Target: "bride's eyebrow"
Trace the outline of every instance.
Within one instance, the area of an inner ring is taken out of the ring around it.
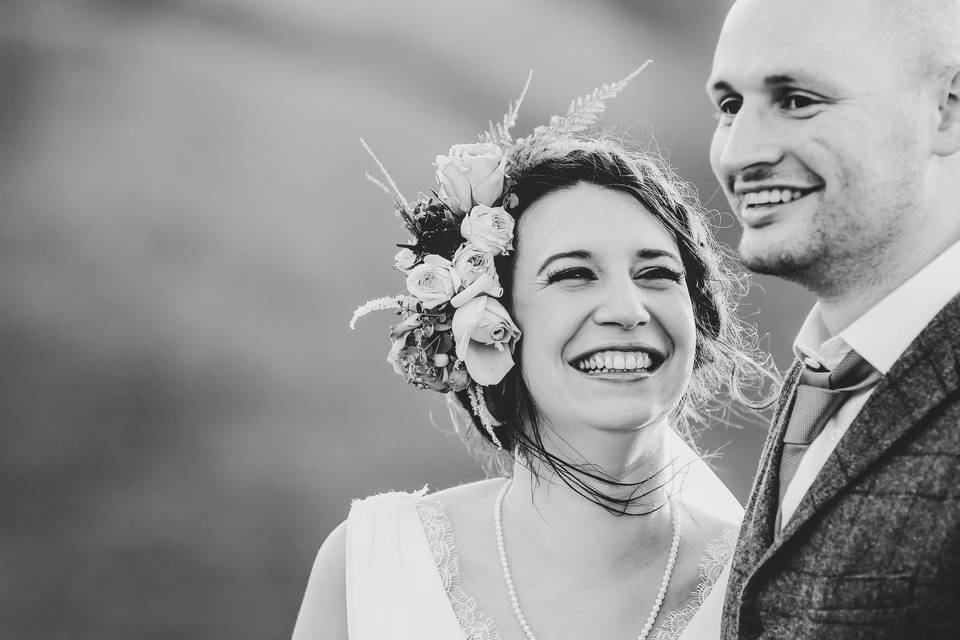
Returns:
[[[636,256],[642,259],[654,259],[666,257],[674,260],[679,263],[683,263],[678,255],[671,251],[660,249],[643,249],[636,252]]]
[[[546,258],[538,269],[537,274],[538,275],[542,274],[545,269],[552,263],[562,259],[569,258],[589,259],[592,258],[592,252],[585,250],[575,250],[553,254]]]

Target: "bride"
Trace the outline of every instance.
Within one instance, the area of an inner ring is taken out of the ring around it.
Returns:
[[[397,268],[406,275],[407,293],[367,303],[353,318],[375,309],[394,308],[400,315],[388,358],[397,372],[418,387],[447,393],[472,444],[499,473],[490,479],[431,493],[387,493],[355,502],[346,521],[331,533],[318,552],[293,635],[294,639],[452,638],[460,640],[702,637],[694,628],[718,635],[720,593],[709,595],[731,551],[741,515],[740,505],[680,437],[725,384],[735,399],[743,386],[769,376],[732,309],[739,281],[710,235],[703,212],[689,188],[651,155],[584,132],[606,99],[621,91],[627,80],[598,90],[526,138],[515,140],[509,134],[520,100],[480,144],[456,145],[437,161],[439,192],[409,204],[385,176],[411,238],[397,255]]]

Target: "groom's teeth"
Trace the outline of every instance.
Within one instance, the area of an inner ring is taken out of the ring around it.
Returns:
[[[756,206],[769,204],[788,203],[803,196],[802,192],[797,190],[783,189],[771,189],[745,193],[743,197],[744,204],[748,206]]]

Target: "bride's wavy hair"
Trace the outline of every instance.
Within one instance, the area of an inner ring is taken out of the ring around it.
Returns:
[[[508,210],[517,221],[517,234],[523,234],[521,217],[531,205],[548,194],[585,183],[626,193],[634,198],[674,235],[685,271],[685,278],[695,317],[696,345],[693,372],[688,389],[671,415],[671,426],[689,440],[697,426],[707,424],[706,415],[720,405],[734,403],[753,410],[767,407],[774,396],[779,380],[771,361],[758,350],[756,330],[741,320],[735,312],[738,301],[747,292],[746,276],[735,269],[731,256],[714,238],[709,227],[709,214],[700,204],[694,188],[680,178],[656,153],[627,148],[620,140],[579,138],[568,136],[547,136],[518,151],[507,170],[512,180],[503,202],[516,204]],[[534,471],[542,464],[580,494],[617,514],[626,514],[633,503],[659,487],[647,487],[647,481],[624,484],[588,462],[576,463],[547,450],[542,433],[548,425],[528,388],[518,364],[498,384],[484,388],[488,411],[501,423],[494,429],[506,452],[514,452]],[[461,391],[456,397],[470,415],[473,433],[466,441],[483,438],[482,446],[472,445],[473,452],[486,461],[487,472],[494,475],[506,472],[511,460],[491,455],[492,440],[471,408],[469,396]],[[516,257],[515,253],[496,258],[496,269],[504,289],[503,306],[513,315],[512,287]],[[523,341],[521,337],[515,355],[517,363],[522,359]]]

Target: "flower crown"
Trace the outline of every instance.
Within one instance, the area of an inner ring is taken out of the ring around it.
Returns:
[[[482,387],[499,384],[514,365],[513,353],[522,333],[498,299],[503,295],[494,260],[513,249],[514,219],[506,209],[518,206],[517,195],[510,192],[518,152],[547,137],[571,135],[591,127],[605,108],[605,101],[618,95],[651,61],[647,62],[619,82],[603,85],[584,97],[573,100],[564,116],[553,116],[547,125],[538,127],[526,138],[513,139],[510,133],[531,80],[532,71],[518,99],[510,105],[501,122],[491,125],[476,144],[454,144],[446,155],[438,155],[435,160],[437,189],[409,204],[375,154],[361,137],[361,143],[376,163],[387,185],[366,173],[366,177],[394,199],[397,215],[411,236],[395,255],[395,268],[406,276],[406,293],[374,299],[356,309],[350,322],[351,330],[359,318],[375,310],[394,309],[400,316],[400,322],[389,329],[392,342],[387,359],[397,373],[419,388],[443,392],[467,392],[473,410],[494,444],[502,449],[493,427],[500,424],[488,411]]]

